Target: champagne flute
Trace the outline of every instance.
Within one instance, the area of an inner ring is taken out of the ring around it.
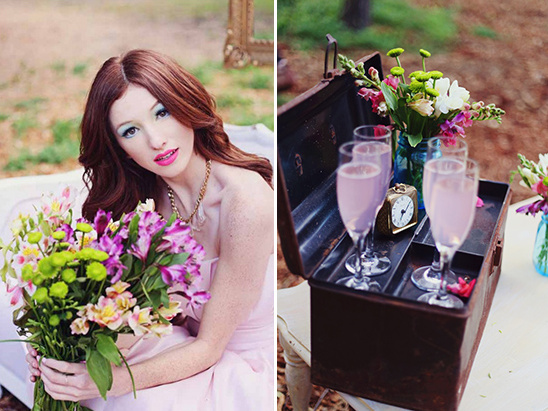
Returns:
[[[364,125],[354,129],[353,134],[354,140],[369,143],[362,146],[362,156],[367,156],[369,152],[374,156],[380,155],[380,161],[382,162],[383,196],[383,200],[389,187],[392,174],[392,133],[389,127],[382,125]],[[382,256],[375,252],[374,245],[374,236],[375,220],[374,220],[366,240],[365,250],[361,257],[362,264],[366,264],[370,267],[367,272],[370,276],[383,274],[391,268],[391,262],[388,257]],[[357,263],[357,256],[354,254],[347,260],[346,269],[353,273]],[[383,201],[376,207],[375,217],[382,206]]]
[[[426,162],[425,166],[423,183],[429,196],[428,214],[436,247],[440,253],[440,279],[438,291],[424,294],[417,300],[431,304],[451,308],[461,308],[465,305],[457,296],[447,294],[444,278],[447,274],[454,254],[467,237],[473,221],[478,190],[478,164],[471,159],[464,160],[453,157],[440,157]]]
[[[439,136],[430,139],[427,144],[427,156],[426,161],[442,157],[451,157],[466,160],[468,156],[468,150],[467,143],[461,137],[449,137]],[[433,261],[431,265],[418,268],[411,274],[411,280],[416,287],[424,291],[433,291],[438,289],[440,285],[440,255],[436,247],[434,251]],[[445,277],[446,285],[456,284],[457,280],[456,275],[450,269]],[[425,184],[423,184],[423,196],[425,208],[428,215],[430,215],[429,210],[429,195]]]
[[[339,167],[337,171],[337,199],[341,218],[357,250],[356,255],[361,256],[364,251],[366,237],[371,228],[374,221],[378,205],[384,199],[384,179],[383,168],[387,164],[382,162],[382,156],[377,145],[372,145],[366,142],[352,141],[342,144],[339,150]],[[371,282],[368,276],[371,266],[363,263],[354,257],[355,264],[352,275],[341,278],[336,283],[352,288],[364,290],[380,291],[380,285],[376,282]]]

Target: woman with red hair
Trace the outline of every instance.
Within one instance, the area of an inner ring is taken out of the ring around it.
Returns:
[[[133,50],[122,56],[108,59],[97,74],[90,91],[83,118],[80,161],[85,169],[84,177],[89,193],[82,210],[84,217],[90,218],[100,209],[112,211],[114,219],[136,208],[139,201],[154,198],[157,211],[167,219],[172,213],[191,226],[195,238],[204,248],[206,255],[201,270],[203,287],[210,290],[211,298],[201,309],[187,311],[183,324],[167,337],[144,339],[127,335],[120,336],[117,343],[130,364],[137,390],[137,399],[133,399],[131,378],[125,367],[113,367],[114,381],[106,402],[102,399],[84,364],[74,364],[48,359],[39,366],[33,347],[27,357],[33,380],[41,375],[47,392],[55,399],[77,401],[94,410],[271,410],[274,406],[274,283],[273,276],[274,222],[272,168],[268,160],[242,151],[231,143],[215,110],[214,100],[199,82],[170,58],[151,51]]]

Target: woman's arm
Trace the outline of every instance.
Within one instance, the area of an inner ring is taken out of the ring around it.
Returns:
[[[210,291],[212,297],[204,307],[200,328],[197,338],[192,342],[183,346],[177,346],[143,362],[131,366],[137,389],[142,389],[185,379],[210,367],[219,360],[238,325],[248,318],[261,293],[266,269],[270,255],[273,251],[274,227],[274,215],[272,191],[265,185],[260,185],[250,192],[250,186],[224,194],[220,212],[220,253],[215,275]],[[40,368],[48,392],[56,399],[79,400],[96,397],[99,395],[83,364],[72,364],[48,359]],[[123,367],[114,367],[114,383],[110,395],[116,396],[131,392],[131,381],[127,370]],[[63,373],[75,374],[67,377]]]

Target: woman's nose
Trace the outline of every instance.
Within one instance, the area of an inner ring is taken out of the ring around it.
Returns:
[[[164,134],[154,130],[149,130],[149,143],[151,147],[152,148],[156,150],[161,149],[165,147],[167,140],[163,135]]]

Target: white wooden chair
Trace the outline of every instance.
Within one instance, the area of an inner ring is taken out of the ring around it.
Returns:
[[[33,205],[39,204],[43,193],[60,192],[61,186],[70,185],[83,191],[75,207],[75,217],[79,217],[78,213],[85,198],[85,189],[82,180],[83,169],[78,169],[70,172],[50,175],[30,176],[5,179],[0,179],[0,238],[7,242],[11,236],[10,225],[20,212],[33,212]],[[28,380],[30,376],[25,359],[24,345],[15,343],[0,343],[0,398],[2,391],[2,386],[8,390],[28,407],[32,408],[32,387]],[[225,129],[233,143],[245,151],[257,154],[267,158],[274,165],[274,136],[272,131],[262,124],[247,126],[238,126],[225,124]],[[0,340],[18,338],[15,327],[12,322],[12,314],[13,310],[4,284],[0,280]]]

